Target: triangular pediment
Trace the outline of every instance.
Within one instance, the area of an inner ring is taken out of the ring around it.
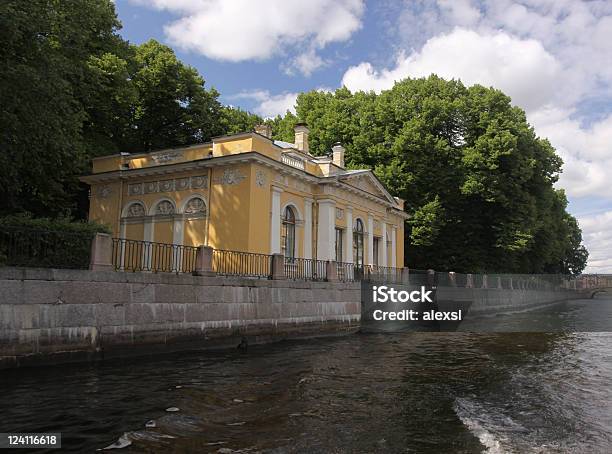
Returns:
[[[374,175],[370,170],[365,170],[338,176],[339,180],[348,185],[395,204],[397,203],[393,197],[389,193],[378,179]]]

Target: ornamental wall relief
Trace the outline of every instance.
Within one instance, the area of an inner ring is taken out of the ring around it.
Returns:
[[[159,202],[156,207],[156,211],[155,211],[157,215],[171,215],[175,213],[175,207],[170,201],[164,200],[160,202]]]
[[[264,187],[267,181],[267,177],[266,173],[262,170],[257,170],[255,179],[257,187]]]
[[[206,214],[206,207],[205,203],[202,198],[196,197],[198,198],[192,198],[187,204],[184,211],[187,214]]]
[[[106,199],[111,196],[113,192],[111,187],[109,186],[101,186],[103,187],[98,188],[95,193],[94,193],[96,197],[103,199]]]
[[[344,218],[344,210],[340,208],[336,208],[336,219],[340,220]]]
[[[140,203],[134,203],[128,207],[127,213],[127,217],[140,217],[145,216],[145,210],[144,206]]]
[[[246,177],[237,170],[235,169],[225,169],[222,176],[214,179],[215,183],[223,185],[237,185],[241,183]]]

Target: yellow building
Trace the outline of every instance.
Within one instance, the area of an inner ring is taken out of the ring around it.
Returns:
[[[295,127],[295,143],[272,141],[270,128],[264,125],[251,132],[215,138],[209,143],[149,153],[113,155],[94,159],[92,174],[81,179],[91,186],[90,220],[110,225],[115,237],[154,242],[199,246],[206,245],[219,249],[271,254],[282,253],[290,257],[313,258],[358,264],[403,267],[405,213],[402,200],[392,197],[370,170],[346,170],[344,164],[344,148],[338,144],[330,151],[330,156],[312,156],[309,151],[307,126],[300,124]]]

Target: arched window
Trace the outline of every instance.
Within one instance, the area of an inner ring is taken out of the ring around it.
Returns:
[[[353,259],[355,266],[359,267],[363,266],[364,260],[363,261],[364,253],[364,228],[363,223],[361,219],[357,219],[355,225],[353,233]]]
[[[284,254],[286,259],[291,259],[295,258],[295,230],[296,220],[294,211],[291,207],[287,206],[284,211],[283,215],[282,222],[281,242]]]

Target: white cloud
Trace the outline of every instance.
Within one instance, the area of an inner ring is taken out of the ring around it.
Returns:
[[[365,7],[363,0],[269,0],[262,2],[247,0],[131,0],[137,3],[168,11],[180,17],[165,26],[165,33],[171,43],[184,49],[194,51],[213,59],[229,61],[264,60],[288,51],[297,52],[296,68],[308,74],[321,65],[321,61],[316,59],[316,50],[321,49],[331,43],[347,41],[361,26],[361,20]],[[303,57],[304,53],[310,58]]]
[[[482,34],[463,28],[457,28],[449,33],[434,37],[427,41],[421,50],[408,55],[400,54],[394,68],[378,70],[374,69],[371,64],[366,62],[348,69],[341,82],[353,91],[362,90],[373,90],[378,91],[392,87],[395,81],[408,77],[425,77],[433,73],[448,79],[459,78],[468,85],[478,83],[499,88],[511,96],[515,102],[528,109],[537,108],[549,102],[555,94],[556,83],[561,76],[560,66],[555,57],[548,53],[538,41],[529,39],[520,39],[499,31],[492,34]]]
[[[539,136],[548,138],[564,161],[564,170],[561,176],[558,186],[565,188],[569,196],[578,197],[598,196],[604,198],[612,198],[609,172],[612,167],[612,114],[586,127],[581,125],[579,121],[571,118],[572,110],[555,108],[548,108],[532,113],[529,118]]]
[[[612,211],[608,211],[597,215],[579,218],[580,225],[583,232],[583,238],[585,245],[590,252],[589,261],[589,265],[584,272],[589,273],[612,273],[612,231],[609,226],[612,225]]]
[[[304,75],[304,76],[309,77],[313,72],[327,64],[328,63],[317,54],[313,46],[310,49],[298,55],[291,61],[289,65],[285,65],[284,68],[285,73],[289,75],[293,75],[296,69]]]
[[[258,103],[253,110],[259,115],[265,118],[271,118],[279,115],[283,115],[288,111],[295,113],[295,105],[298,93],[285,92],[285,93],[273,95],[268,90],[253,90],[239,93],[229,97],[228,99],[250,99],[255,101]]]

